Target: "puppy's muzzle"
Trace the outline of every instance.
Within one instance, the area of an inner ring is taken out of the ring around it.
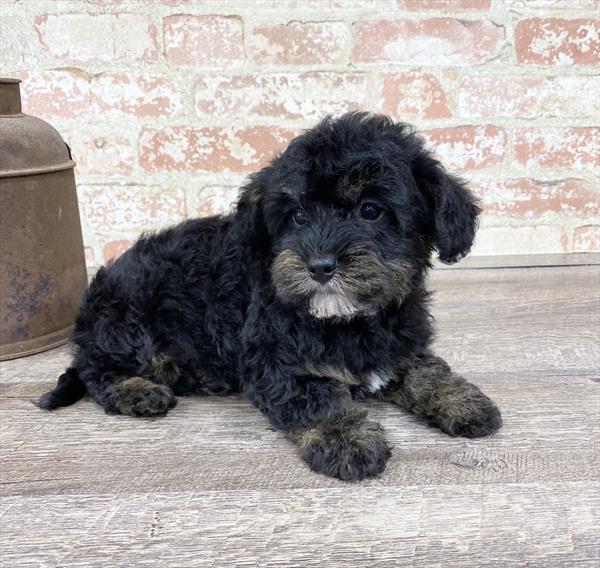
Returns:
[[[337,267],[337,260],[332,256],[327,256],[323,257],[311,258],[307,264],[308,271],[312,280],[313,280],[321,284],[325,284],[332,279]]]

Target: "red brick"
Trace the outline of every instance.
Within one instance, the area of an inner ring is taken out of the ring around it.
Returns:
[[[404,19],[357,22],[353,27],[354,39],[353,59],[358,62],[390,61],[408,64],[441,65],[468,65],[486,62],[497,55],[504,43],[505,34],[503,26],[498,26],[487,20],[468,21],[446,18],[434,18],[424,20]]]
[[[186,217],[186,203],[183,190],[153,186],[117,185],[107,185],[95,186],[80,186],[81,199],[89,226],[95,230],[108,232],[119,231],[127,231],[138,232],[145,229],[153,229],[178,223]]]
[[[382,112],[400,120],[411,118],[422,118],[433,119],[450,117],[451,113],[447,106],[445,93],[436,78],[429,73],[409,72],[394,74],[383,75]]]
[[[467,11],[465,12],[476,11],[489,10],[491,6],[491,0],[396,0],[399,10],[416,11],[420,12],[429,10],[448,11]]]
[[[22,80],[21,88],[22,106],[24,112],[49,121],[66,118],[79,118],[87,113],[90,105],[90,87],[87,75],[78,71],[72,71],[50,70],[52,71],[34,72],[24,71],[11,75]]]
[[[502,163],[505,154],[506,136],[504,129],[491,125],[485,126],[466,126],[434,129],[426,130],[423,135],[447,167],[456,170],[476,170],[494,166]]]
[[[172,79],[161,76],[153,76],[104,73],[90,76],[82,71],[51,70],[42,72],[21,72],[13,75],[23,80],[21,87],[24,111],[46,119],[61,118],[80,118],[87,116],[109,118],[119,118],[125,116],[140,118],[169,117],[179,114],[183,108],[181,90]]]
[[[260,26],[253,29],[249,39],[249,55],[255,63],[266,64],[289,65],[314,65],[330,63],[341,63],[346,61],[346,53],[350,43],[350,35],[345,23],[339,22],[299,22],[295,21],[286,24],[270,26]]]
[[[583,127],[574,127],[570,128],[515,128],[513,136],[513,149],[515,162],[523,167],[554,168],[576,170],[581,168],[592,169],[600,166],[600,159],[599,128]]]
[[[548,65],[556,64],[573,65],[597,65],[600,61],[600,20],[584,19],[540,19],[534,18],[522,20],[517,24],[515,31],[515,47],[518,63]]]
[[[83,131],[79,129],[74,132],[63,132],[63,137],[71,148],[73,158],[76,162],[76,172],[77,176],[93,175],[108,178],[112,176],[130,176],[137,161],[137,152],[134,139],[127,137],[125,133],[103,133]]]
[[[120,256],[133,245],[133,241],[124,239],[119,240],[110,241],[104,245],[103,250],[103,259],[105,264],[112,260],[117,258]]]
[[[241,116],[249,116],[297,119],[315,119],[327,113],[334,114],[353,109],[364,108],[367,103],[367,74],[355,73],[311,72],[261,75],[239,75],[232,77],[202,77],[195,86],[195,95],[196,109],[199,115],[217,116],[237,119]]]
[[[600,225],[586,225],[584,226],[576,227],[573,236],[573,252],[600,252]]]
[[[217,127],[199,128],[184,126],[178,126],[161,129],[143,129],[139,142],[140,164],[145,170],[150,172],[169,171],[209,171],[216,172],[224,170],[239,172],[247,172],[256,170],[267,164],[279,151],[283,149],[295,133],[291,129],[275,127],[253,126],[234,131]]]
[[[595,117],[600,111],[600,99],[592,94],[598,91],[598,82],[596,77],[564,76],[553,78],[530,78],[508,75],[493,76],[492,75],[464,77],[459,84],[458,93],[458,112],[461,117],[480,117],[484,118],[515,117],[531,118],[542,117]],[[587,92],[590,96],[581,96]]]
[[[119,61],[152,61],[158,59],[157,31],[149,16],[142,14],[48,14],[35,17],[35,26],[40,42],[54,57],[73,62],[100,61],[104,62]]]
[[[242,21],[239,17],[219,16],[208,15],[204,16],[175,15],[164,18],[164,30],[165,56],[171,63],[204,67],[220,67],[243,62],[244,57]]]
[[[109,118],[118,118],[122,116],[133,116],[138,118],[171,117],[181,112],[183,108],[181,90],[174,79],[161,76],[134,76],[122,73],[117,74],[105,73],[94,78],[92,82],[92,106],[94,114]]]
[[[589,182],[579,179],[569,179],[558,181],[539,181],[527,178],[503,179],[471,184],[473,189],[481,198],[485,213],[500,216],[509,216],[528,220],[537,219],[549,214],[578,216],[582,217],[595,216],[600,212],[597,193]]]
[[[543,13],[553,10],[567,10],[571,11],[578,10],[586,10],[593,11],[598,9],[600,4],[598,0],[503,0],[503,4],[510,9],[522,9],[537,10]]]

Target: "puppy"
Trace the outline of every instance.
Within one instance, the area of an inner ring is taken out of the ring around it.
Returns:
[[[409,126],[370,113],[350,113],[338,118],[328,118],[293,140],[287,149],[268,166],[248,179],[234,214],[188,221],[156,234],[142,236],[131,249],[97,273],[84,299],[72,339],[77,348],[72,362],[54,390],[40,397],[39,407],[50,409],[71,404],[87,393],[110,413],[138,416],[162,416],[177,403],[177,396],[243,394],[299,447],[301,455],[313,470],[345,480],[358,480],[381,473],[391,453],[382,428],[359,409],[359,401],[373,397],[399,405],[452,436],[476,437],[491,434],[501,426],[501,416],[495,404],[476,387],[453,373],[446,363],[431,353],[432,330],[425,280],[434,248],[445,263],[453,263],[468,253],[474,238],[479,207],[463,181],[447,173]]]

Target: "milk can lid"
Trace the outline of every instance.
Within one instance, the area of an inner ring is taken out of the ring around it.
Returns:
[[[0,78],[0,117],[0,178],[16,177],[54,172],[73,168],[75,163],[72,159],[69,148],[60,135],[50,124],[38,118],[21,113],[19,83],[20,79]]]

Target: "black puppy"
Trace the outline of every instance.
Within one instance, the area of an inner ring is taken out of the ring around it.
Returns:
[[[478,388],[453,373],[445,362],[428,351],[432,335],[425,278],[434,246],[443,262],[452,263],[467,254],[473,242],[479,208],[462,181],[448,174],[408,126],[374,114],[352,113],[328,119],[295,139],[270,165],[248,179],[234,214],[190,221],[157,234],[143,236],[126,254],[98,272],[85,296],[73,337],[77,350],[73,361],[54,390],[41,397],[39,406],[49,409],[73,403],[87,393],[109,412],[137,416],[163,416],[176,402],[177,395],[242,393],[299,446],[303,457],[314,470],[344,479],[360,479],[380,473],[391,453],[382,429],[355,406],[357,401],[372,396],[400,405],[451,435],[474,437],[490,434],[502,426],[498,408]]]

